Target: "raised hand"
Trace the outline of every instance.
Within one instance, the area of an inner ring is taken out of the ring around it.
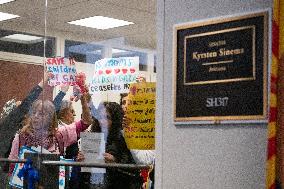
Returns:
[[[53,77],[53,74],[50,72],[44,72],[44,77],[40,82],[38,85],[41,87],[43,87],[43,85],[47,83],[49,80],[49,79]]]
[[[114,163],[115,162],[115,158],[112,154],[108,153],[104,153],[103,155],[106,163]]]
[[[69,85],[62,85],[60,90],[65,93],[69,90]]]
[[[85,160],[84,154],[80,151],[79,150],[77,157],[76,156],[76,161],[81,162]]]

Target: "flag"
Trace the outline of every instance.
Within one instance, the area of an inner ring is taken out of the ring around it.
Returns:
[[[268,138],[267,159],[266,168],[267,166],[266,183],[266,189],[284,189],[284,93],[284,52],[284,34],[283,30],[284,18],[284,0],[274,0],[273,5],[272,37],[272,59],[271,72],[270,99],[270,109],[268,129]]]

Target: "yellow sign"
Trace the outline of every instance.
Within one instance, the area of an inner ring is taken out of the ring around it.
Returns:
[[[130,119],[130,123],[125,129],[124,133],[126,142],[129,149],[151,150],[155,148],[155,117],[156,87],[156,83],[150,82],[143,82],[131,84],[130,89],[128,96],[128,104],[126,112],[126,117]]]

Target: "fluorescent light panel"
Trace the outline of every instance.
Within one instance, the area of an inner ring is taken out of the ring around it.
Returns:
[[[19,17],[20,16],[6,13],[0,12],[0,21],[8,20],[11,19]]]
[[[3,4],[8,3],[12,1],[15,1],[13,0],[0,0],[0,5]]]
[[[78,20],[67,22],[70,24],[71,24],[88,27],[92,28],[101,29],[103,30],[113,28],[127,25],[134,24],[133,22],[130,22],[122,20],[107,17],[99,16],[93,16],[95,17],[91,17]]]
[[[112,54],[125,53],[130,51],[123,50],[121,49],[117,49],[113,48],[112,50]],[[101,54],[101,50],[97,50],[93,51],[93,53],[97,54]]]
[[[125,50],[119,49],[117,49],[113,48],[112,50],[112,54],[123,53],[130,52]]]
[[[95,54],[101,54],[102,53],[101,50],[96,50],[92,52]]]
[[[23,43],[34,43],[42,40],[44,38],[42,37],[34,36],[30,35],[18,34],[11,34],[13,35],[6,36],[1,38],[1,40],[14,42]]]

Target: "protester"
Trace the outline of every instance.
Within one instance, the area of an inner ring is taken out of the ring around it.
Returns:
[[[82,120],[78,122],[68,125],[62,126],[58,128],[58,124],[55,112],[55,107],[51,101],[47,100],[43,101],[39,100],[33,103],[32,110],[31,114],[23,128],[21,129],[20,133],[15,136],[13,143],[12,149],[10,154],[9,159],[17,159],[19,150],[20,147],[24,145],[31,146],[41,146],[51,152],[56,152],[54,153],[60,154],[65,153],[60,149],[60,142],[64,142],[64,148],[76,142],[77,142],[77,138],[81,132],[85,130],[92,122],[89,109],[84,95],[81,98],[82,109],[83,111],[82,116]],[[58,141],[59,137],[57,135],[61,137],[63,141]]]
[[[19,133],[17,133],[13,141],[11,152],[8,159],[17,159],[19,151],[22,146],[37,147],[41,146],[45,149],[54,154],[64,155],[64,148],[74,143],[76,143],[80,133],[81,132],[88,128],[91,123],[91,118],[89,109],[84,95],[81,98],[82,109],[83,111],[82,116],[82,120],[76,123],[64,126],[58,128],[58,124],[55,112],[55,108],[53,103],[49,100],[41,101],[43,100],[38,100],[33,103],[32,109],[30,116],[25,120],[25,124]]]
[[[63,100],[62,103],[61,107],[57,114],[58,116],[58,127],[67,126],[74,123],[76,114],[72,104],[72,101],[68,100]],[[72,169],[71,176],[68,187],[68,189],[73,189],[84,188],[88,187],[89,183],[90,175],[89,173],[81,173],[80,171],[80,167],[73,167]],[[68,159],[76,159],[77,156],[79,151],[78,144],[77,142],[76,142],[67,147],[65,151],[65,158]],[[79,137],[76,139],[79,140]],[[87,101],[89,100],[87,97]]]
[[[143,187],[144,188],[146,188],[146,185],[149,177],[150,178],[152,183],[151,188],[154,188],[153,183],[154,185],[154,174],[153,176],[154,171],[155,151],[153,150],[142,150],[130,149],[132,156],[136,163],[139,164],[153,165],[153,168],[150,173],[148,170],[143,170],[142,169],[141,174],[144,180]],[[120,104],[123,110],[124,114],[127,110],[127,107],[129,103],[128,100],[128,94],[126,93],[121,93],[120,96]],[[124,133],[124,130],[128,127],[131,122],[131,118],[130,118],[125,115],[124,115],[123,120],[122,126],[123,128],[122,133]],[[141,76],[137,78],[137,82],[146,82],[146,81],[145,77]],[[151,178],[150,176],[151,174]]]
[[[18,130],[22,128],[22,124],[21,124],[23,120],[28,113],[31,107],[33,102],[38,98],[43,89],[43,86],[47,84],[49,76],[49,73],[45,73],[47,74],[44,74],[44,78],[38,85],[33,88],[27,96],[22,102],[13,100],[7,102],[3,109],[1,114],[0,127],[0,157],[4,157],[4,154],[8,152],[10,147],[10,145],[9,141],[11,141]],[[67,90],[68,90],[68,86],[66,86],[61,88],[61,90],[56,97],[55,96],[54,102],[56,109],[59,109],[60,107],[61,102],[65,95]],[[7,105],[10,104],[9,108]],[[18,106],[15,105],[18,104]]]
[[[76,143],[80,133],[81,132],[88,128],[92,121],[91,119],[90,112],[85,99],[85,95],[81,96],[82,112],[82,120],[78,122],[68,125],[62,126],[58,128],[58,124],[55,112],[55,107],[53,103],[48,100],[43,101],[39,100],[33,103],[32,109],[30,116],[25,120],[25,124],[23,128],[16,135],[13,141],[11,152],[8,159],[17,159],[20,148],[25,145],[25,146],[36,147],[40,146],[52,153],[57,154],[64,155],[64,148],[74,143]]]
[[[137,164],[147,164],[149,165],[154,163],[155,155],[155,154],[154,150],[138,150],[130,149],[130,151],[134,159]],[[121,95],[121,106],[124,111],[124,113],[127,109],[128,102],[128,96],[124,94],[125,95]],[[131,119],[124,114],[123,121],[122,125],[124,130],[130,124],[131,120]]]
[[[49,78],[49,73],[46,73],[44,78],[38,85],[34,87],[28,95],[22,102],[12,99],[6,102],[3,108],[1,113],[0,126],[1,134],[0,132],[1,142],[1,152],[0,157],[8,158],[12,147],[12,142],[13,140],[12,135],[14,136],[18,129],[23,127],[23,123],[26,118],[27,117],[33,102],[36,100],[42,91],[44,86],[47,82]],[[1,186],[5,186],[9,183],[6,183],[9,170],[9,165],[10,165],[7,161],[6,163],[2,163],[1,168],[1,179],[2,181]],[[63,86],[60,91],[55,98],[54,102],[56,109],[59,109],[61,102],[64,97],[69,86]],[[7,134],[2,137],[3,134]],[[5,140],[2,139],[5,137]]]
[[[123,115],[123,112],[120,105],[114,102],[101,102],[98,107],[96,120],[97,119],[99,123],[93,125],[92,131],[97,132],[103,132],[106,140],[106,148],[105,146],[106,153],[104,153],[104,158],[106,163],[114,163],[133,164],[135,163],[127,146],[121,132],[121,128]],[[142,181],[138,171],[132,171],[124,169],[114,168],[107,168],[105,176],[103,181],[104,185],[104,189],[141,189]],[[101,187],[95,182],[92,182],[92,174],[90,188],[92,189]],[[79,153],[77,160],[81,162],[84,158],[84,154]],[[96,177],[96,181],[99,179]]]
[[[42,91],[43,89],[43,85],[47,83],[48,77],[45,77],[39,84],[32,89],[28,95],[17,108],[15,104],[5,110],[4,111],[5,107],[4,107],[1,115],[2,118],[0,122],[0,147],[1,145],[0,152],[0,157],[3,157],[5,152],[8,150],[10,143],[8,142],[12,139],[18,129],[19,130],[21,127],[21,123],[24,117],[29,111],[30,108],[32,104],[38,97]]]

